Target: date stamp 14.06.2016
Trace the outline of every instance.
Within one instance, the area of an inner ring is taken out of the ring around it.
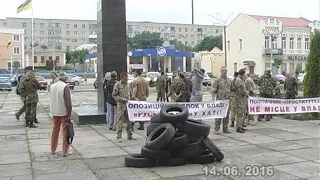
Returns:
[[[259,177],[257,176],[264,177],[269,176],[269,177],[274,175],[274,168],[273,166],[257,165],[246,165],[245,167],[241,168],[240,169],[237,165],[233,165],[229,164],[231,165],[226,165],[221,168],[219,168],[219,171],[218,171],[216,166],[214,165],[211,166],[207,165],[202,168],[202,170],[205,176],[224,176],[243,177]]]

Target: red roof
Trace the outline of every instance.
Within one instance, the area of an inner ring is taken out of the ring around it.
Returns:
[[[264,20],[268,18],[276,18],[277,21],[281,21],[283,25],[283,26],[292,27],[308,27],[308,24],[312,22],[313,21],[307,20],[308,19],[302,17],[298,18],[286,17],[276,17],[270,16],[254,15],[247,15],[259,21],[262,20]]]

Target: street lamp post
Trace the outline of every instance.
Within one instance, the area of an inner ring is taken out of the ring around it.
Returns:
[[[192,5],[191,3],[192,15],[192,26],[194,23],[194,0],[191,0]]]

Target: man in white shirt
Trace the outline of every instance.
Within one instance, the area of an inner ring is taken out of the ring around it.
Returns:
[[[53,127],[51,139],[51,154],[55,154],[57,149],[59,136],[60,128],[62,125],[63,133],[63,140],[62,144],[63,156],[65,157],[72,154],[69,151],[69,144],[67,138],[67,125],[71,117],[72,109],[71,95],[70,90],[67,84],[66,83],[67,78],[67,74],[63,72],[58,75],[59,80],[55,83],[50,86],[50,100],[51,108],[50,110],[53,117]]]

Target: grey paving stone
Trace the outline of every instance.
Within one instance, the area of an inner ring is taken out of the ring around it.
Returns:
[[[266,143],[279,142],[283,140],[278,139],[263,135],[259,135],[257,136],[253,136],[242,138],[244,137],[235,137],[235,139],[243,141],[248,143],[255,144]]]
[[[188,164],[183,166],[169,167],[171,168],[165,167],[158,167],[150,168],[152,172],[153,172],[164,178],[176,177],[183,176],[198,175],[203,175],[203,165],[195,164]]]
[[[31,177],[31,173],[30,175],[17,176],[5,177],[0,178],[0,180],[33,180],[32,175]]]
[[[258,146],[270,149],[277,151],[296,150],[294,149],[303,149],[307,148],[306,146],[296,143],[296,141],[280,141],[282,142],[267,143],[263,143],[258,145]]]
[[[245,157],[249,155],[251,156],[253,155],[264,154],[273,152],[275,151],[266,148],[255,146],[257,145],[248,145],[244,146],[238,146],[237,148],[233,147],[224,147],[223,150],[225,154],[231,153],[229,154],[239,155]]]
[[[144,168],[138,169],[140,168],[130,168],[125,167],[121,168],[116,168],[100,170],[97,171],[96,174],[98,178],[98,179],[103,180],[109,179],[112,180],[153,180],[158,179],[161,177],[154,173],[153,173],[149,170]]]
[[[320,154],[319,148],[310,148],[306,149],[302,149],[286,151],[283,151],[283,153],[289,154],[294,156],[302,158],[307,160],[314,161],[319,160],[319,152]]]
[[[129,141],[125,139],[121,142],[123,143],[117,143],[115,142],[116,145],[120,147],[128,147],[140,145],[141,146],[145,144],[146,139],[141,139],[141,138],[136,140],[130,141]]]
[[[106,148],[112,147],[116,147],[116,145],[112,142],[106,139],[98,141],[89,141],[83,140],[80,138],[75,140],[74,139],[73,145],[77,150],[77,148],[81,149],[89,147],[93,149]]]
[[[285,165],[275,166],[275,169],[286,172],[300,178],[306,179],[313,178],[319,178],[319,164],[318,164],[311,162],[300,162],[302,163],[297,163]]]
[[[0,164],[8,164],[21,163],[30,162],[30,160],[29,153],[20,153],[18,154],[1,154],[0,157]]]
[[[141,149],[142,145],[138,145],[140,146],[132,146],[126,147],[122,147],[123,150],[129,154],[140,154],[141,153]]]
[[[63,155],[62,151],[60,151],[53,155],[49,152],[35,153],[31,153],[31,159],[33,162],[38,161],[54,161],[67,160],[82,159],[82,156],[80,155],[75,151],[72,152],[72,155],[70,155],[67,157],[63,157]]]
[[[77,137],[87,137],[96,136],[100,136],[99,132],[98,134],[97,131],[93,130],[87,130],[85,131],[75,131]]]
[[[27,175],[31,174],[31,170],[30,163],[19,163],[15,164],[8,164],[0,165],[0,177],[7,177],[18,176]]]
[[[6,135],[6,136],[9,135],[15,135],[22,134],[26,134],[26,133],[25,129],[16,129],[12,130],[0,130],[0,134],[1,136]]]
[[[239,146],[248,145],[249,143],[241,141],[242,140],[238,140],[229,138],[225,138],[221,139],[217,139],[213,140],[213,141],[217,147],[224,147],[235,146]]]
[[[43,174],[35,175],[35,180],[71,180],[97,180],[97,179],[93,173],[89,170],[85,170],[83,171],[69,172],[57,173]]]
[[[62,161],[53,161],[37,162],[33,162],[34,173],[37,174],[60,173],[63,172],[72,172],[88,170],[88,168],[84,163],[83,161],[79,160],[64,160]]]
[[[117,168],[124,167],[124,162],[125,156],[115,156],[113,157],[98,158],[90,159],[84,159],[85,163],[91,168],[89,169],[98,170],[104,169]]]
[[[315,138],[313,139],[304,139],[302,140],[290,141],[298,144],[300,144],[306,147],[310,147],[319,148],[319,138]]]
[[[307,139],[311,139],[312,137],[299,134],[295,133],[285,133],[281,134],[271,134],[268,136],[283,140],[289,141],[296,140]]]
[[[129,154],[120,148],[118,147],[112,147],[110,148],[100,148],[96,149],[86,148],[78,148],[77,151],[81,154],[83,158],[96,158],[105,157],[118,156],[127,155]]]
[[[219,176],[208,176],[196,175],[194,176],[186,176],[178,177],[166,178],[166,180],[227,180],[230,178]]]
[[[1,141],[0,146],[0,154],[8,154],[23,153],[27,153],[28,151],[28,143],[27,145],[26,141]]]
[[[285,131],[273,128],[264,128],[254,129],[248,128],[250,132],[251,132],[264,135],[275,134],[281,134],[287,132]],[[259,126],[254,126],[257,127]]]
[[[307,160],[293,156],[279,152],[272,152],[270,153],[254,155],[251,156],[249,155],[243,158],[252,158],[257,162],[260,164],[268,166],[273,165],[289,164],[299,162],[304,162]]]

